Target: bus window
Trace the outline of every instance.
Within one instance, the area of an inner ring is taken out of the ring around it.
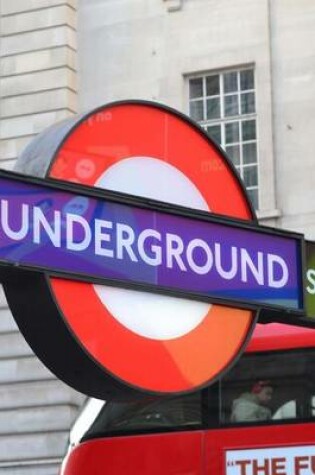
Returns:
[[[203,414],[202,391],[184,396],[160,398],[149,397],[138,400],[125,402],[115,401],[108,401],[105,405],[96,421],[92,425],[84,437],[85,440],[108,434],[152,431],[167,430],[174,428],[200,428],[203,423]]]
[[[315,374],[313,370],[315,363],[315,350],[311,349],[278,351],[262,353],[250,353],[243,356],[235,366],[217,383],[201,391],[183,396],[169,397],[144,397],[138,400],[118,401],[107,401],[102,408],[97,418],[88,429],[81,440],[86,440],[109,436],[171,431],[216,428],[237,425],[278,424],[279,420],[298,421],[309,419],[315,416]],[[254,407],[257,401],[257,387],[261,382],[272,389],[266,401],[261,402],[259,410]],[[238,417],[233,413],[233,409],[238,403],[241,407]]]
[[[315,350],[306,349],[282,352],[254,353],[243,356],[234,368],[223,378],[219,382],[204,390],[183,396],[169,397],[144,397],[140,399],[124,401],[107,401],[97,418],[87,431],[82,440],[91,439],[108,435],[118,435],[151,432],[160,432],[174,430],[190,430],[203,428],[220,427],[237,424],[271,424],[281,420],[298,420],[315,417],[315,374],[312,370],[315,364]],[[258,398],[255,389],[261,382],[271,389],[271,393],[265,401],[260,402],[260,406],[257,410]],[[239,406],[238,414],[232,410]]]
[[[312,369],[315,363],[315,352],[311,349],[293,351],[249,354],[240,359],[237,365],[222,380],[220,386],[220,405],[219,409],[220,425],[239,423],[250,423],[265,422],[282,419],[303,419],[314,416],[314,410],[311,403],[313,394],[315,394],[315,375]]]

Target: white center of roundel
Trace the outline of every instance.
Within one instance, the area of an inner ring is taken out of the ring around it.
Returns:
[[[210,308],[209,304],[159,295],[98,285],[94,285],[94,289],[98,297],[114,318],[131,331],[144,337],[159,340],[164,340],[178,338],[190,332],[200,324],[208,313]],[[209,211],[208,205],[195,185],[177,168],[158,159],[149,157],[132,157],[120,161],[112,166],[102,174],[95,184],[95,186],[108,189],[163,201],[198,209]]]

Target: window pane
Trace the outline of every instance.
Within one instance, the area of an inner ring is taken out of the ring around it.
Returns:
[[[225,140],[226,144],[232,143],[239,142],[239,122],[234,122],[230,123],[227,123],[225,126]]]
[[[213,75],[215,76],[210,76],[206,77],[206,92],[207,96],[218,95],[219,95],[220,92],[219,87],[219,75]]]
[[[247,187],[256,186],[257,186],[258,182],[257,175],[257,166],[255,165],[253,166],[244,167],[243,171],[244,181],[244,182]]]
[[[254,89],[254,74],[253,70],[245,70],[240,72],[240,82],[241,90],[245,90]]]
[[[211,138],[219,144],[221,144],[221,127],[220,125],[217,125],[213,126],[207,127],[207,132]]]
[[[246,93],[241,95],[241,113],[244,114],[254,113],[255,111],[255,97],[254,93]]]
[[[238,96],[236,95],[232,95],[230,96],[225,96],[224,98],[224,102],[225,116],[231,116],[238,115],[239,111],[238,104]]]
[[[224,91],[225,93],[230,92],[234,92],[238,90],[237,79],[237,72],[233,72],[229,73],[225,73],[224,76]]]
[[[149,429],[159,429],[200,426],[202,422],[202,405],[201,392],[197,392],[190,395],[170,398],[156,398],[150,397],[137,401],[110,401],[106,403],[102,411],[83,439],[85,440],[101,436],[107,432],[122,431],[127,433],[134,431],[146,431]]]
[[[254,140],[256,139],[256,121],[254,120],[249,120],[247,121],[243,121],[242,124],[242,139],[243,141]]]
[[[216,98],[212,99],[208,99],[207,102],[207,119],[215,119],[220,118],[220,102],[219,98]]]
[[[229,157],[235,166],[240,164],[240,149],[239,145],[235,145],[233,146],[227,146],[226,148],[226,152]]]
[[[220,117],[220,99],[218,98],[214,98],[216,99],[207,99],[207,119],[219,119]]]
[[[252,190],[247,190],[247,193],[254,208],[255,209],[257,210],[259,208],[258,197],[258,189],[250,189]]]
[[[248,143],[243,145],[243,163],[246,164],[257,163],[257,147],[256,143]]]
[[[303,350],[289,350],[248,355],[242,357],[236,365],[223,377],[220,396],[222,412],[221,420],[225,423],[256,423],[259,421],[268,423],[272,422],[279,423],[279,419],[312,418],[312,399],[315,393],[315,382],[313,368],[315,358],[314,349],[305,349]],[[262,389],[267,387],[272,388],[269,399],[265,397],[267,392]],[[248,191],[254,195],[257,204],[257,189]]]
[[[197,121],[201,121],[204,120],[203,109],[203,101],[201,100],[197,100],[199,101],[194,101],[190,102],[190,117],[195,120]]]
[[[191,79],[189,82],[189,92],[190,98],[193,98],[202,97],[203,95],[202,78],[197,78],[195,79]]]

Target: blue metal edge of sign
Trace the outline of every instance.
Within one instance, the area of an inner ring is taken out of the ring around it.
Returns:
[[[38,186],[46,190],[69,193],[75,197],[80,196],[141,209],[151,210],[171,216],[182,217],[191,219],[198,223],[202,222],[225,226],[236,231],[243,230],[258,234],[264,237],[277,237],[294,241],[296,248],[297,274],[296,278],[298,283],[298,302],[296,307],[288,307],[284,305],[239,298],[233,296],[225,297],[181,289],[163,285],[154,285],[150,283],[114,278],[105,278],[93,276],[84,273],[60,271],[48,266],[21,264],[3,259],[1,263],[0,277],[5,281],[16,277],[19,269],[43,272],[53,276],[132,289],[150,292],[160,293],[177,297],[202,301],[233,307],[267,311],[272,316],[273,312],[302,317],[305,313],[304,309],[305,279],[304,273],[305,263],[305,244],[303,235],[272,228],[259,226],[254,222],[249,222],[244,220],[234,219],[158,201],[110,191],[51,179],[42,179],[24,175],[14,172],[0,171],[0,178],[29,185]]]

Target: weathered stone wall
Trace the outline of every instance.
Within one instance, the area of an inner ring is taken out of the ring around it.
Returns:
[[[0,9],[0,168],[12,169],[19,153],[34,136],[48,126],[75,113],[77,109],[76,62],[76,0],[1,0]],[[59,473],[60,461],[66,450],[70,427],[84,398],[56,379],[33,354],[18,330],[7,306],[3,291],[0,296],[0,473],[14,475],[55,475]]]
[[[1,119],[0,127],[1,149],[1,167],[11,168],[17,155],[34,136],[44,128],[55,122],[64,119],[77,110],[76,62],[76,0],[1,0],[1,25],[0,75]]]

